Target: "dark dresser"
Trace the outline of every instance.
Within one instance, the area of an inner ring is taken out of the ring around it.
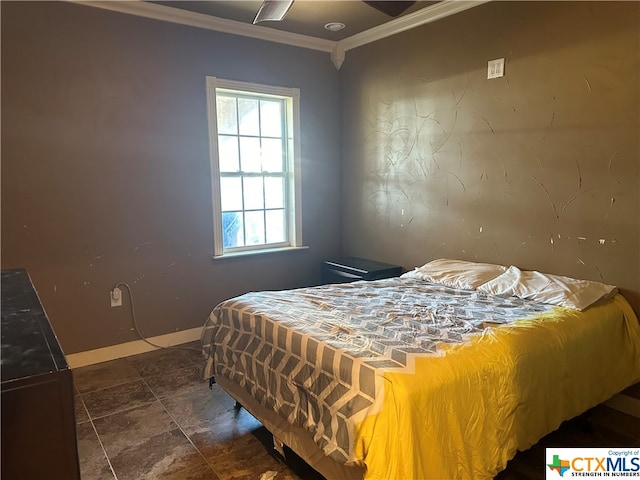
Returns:
[[[354,257],[344,257],[325,261],[322,263],[322,283],[326,284],[333,283],[345,283],[360,280],[375,280],[387,278],[396,277],[402,274],[402,268],[401,266]]]
[[[1,272],[1,450],[1,476],[2,480],[80,479],[76,439],[74,397],[72,374],[61,348],[27,272],[23,269],[12,269]]]

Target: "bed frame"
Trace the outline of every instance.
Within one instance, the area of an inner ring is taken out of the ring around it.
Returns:
[[[316,445],[308,432],[302,428],[289,424],[278,415],[262,406],[239,386],[223,377],[216,377],[216,382],[240,405],[260,421],[273,436],[274,449],[284,457],[283,446],[287,446],[313,468],[328,479],[353,480],[363,480],[364,472],[362,468],[357,466],[348,466],[339,463],[324,454],[320,448]]]

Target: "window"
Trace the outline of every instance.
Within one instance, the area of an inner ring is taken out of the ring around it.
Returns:
[[[214,237],[214,257],[232,254],[253,253],[261,251],[302,246],[300,212],[299,89],[274,87],[207,77],[207,91],[210,144]]]

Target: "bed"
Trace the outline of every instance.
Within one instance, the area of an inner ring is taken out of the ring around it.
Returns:
[[[529,448],[563,421],[580,414],[640,380],[640,327],[632,308],[613,286],[494,265],[439,259],[398,278],[278,291],[252,292],[216,305],[203,328],[202,343],[206,361],[205,377],[211,377],[273,433],[276,448],[285,444],[327,478],[404,479],[492,479],[518,451]]]

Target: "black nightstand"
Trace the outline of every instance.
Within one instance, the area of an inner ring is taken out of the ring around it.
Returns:
[[[345,257],[336,259],[324,261],[322,265],[322,281],[324,284],[335,283],[343,283],[352,282],[358,280],[375,280],[387,278],[396,277],[402,274],[402,267],[400,266],[370,260],[354,257]]]

